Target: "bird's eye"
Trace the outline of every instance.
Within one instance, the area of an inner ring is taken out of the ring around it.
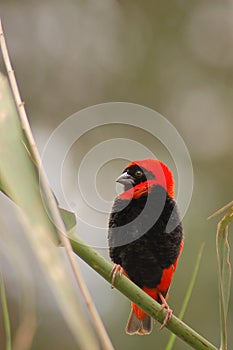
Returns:
[[[138,170],[135,172],[135,176],[138,178],[142,177],[143,173],[141,170]]]

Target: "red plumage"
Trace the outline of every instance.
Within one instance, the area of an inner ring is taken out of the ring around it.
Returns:
[[[117,197],[114,203],[109,222],[109,235],[110,257],[116,265],[120,265],[128,277],[154,299],[167,308],[167,315],[164,324],[169,321],[171,315],[171,311],[166,302],[167,295],[177,264],[183,245],[183,232],[177,206],[174,197],[174,182],[171,170],[165,164],[158,160],[150,159],[134,161],[130,163],[117,180],[124,185],[124,192]],[[130,334],[149,334],[152,329],[152,320],[147,314],[132,302],[132,309],[126,330]]]

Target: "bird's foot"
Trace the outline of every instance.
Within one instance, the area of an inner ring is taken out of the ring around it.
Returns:
[[[111,288],[114,288],[115,279],[117,275],[118,272],[120,277],[121,277],[124,272],[124,269],[120,266],[122,265],[116,264],[114,264],[112,269],[111,272],[111,278],[112,276],[111,284]]]
[[[169,306],[166,300],[162,294],[163,293],[159,293],[160,300],[162,301],[161,308],[159,311],[160,312],[164,309],[168,310],[167,311],[166,315],[162,324],[160,328],[160,330],[164,328],[167,324],[171,318],[173,313],[173,311]]]

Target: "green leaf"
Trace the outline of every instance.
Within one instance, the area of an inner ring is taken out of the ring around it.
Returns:
[[[77,222],[76,221],[76,217],[74,213],[62,208],[59,208],[60,213],[66,228],[67,232],[67,234],[71,234],[75,231]]]
[[[25,229],[24,231],[29,243],[35,254],[65,319],[70,330],[77,342],[80,349],[99,349],[99,346],[92,330],[81,309],[70,276],[66,270],[62,253],[53,243],[57,235],[56,229],[50,219],[42,201],[40,191],[38,179],[38,173],[23,141],[23,136],[21,126],[17,114],[14,102],[12,98],[7,79],[2,75],[0,75],[0,164],[1,183],[8,196],[18,205],[19,211],[19,216]]]
[[[6,342],[5,350],[11,350],[11,329],[9,315],[8,309],[6,296],[3,278],[1,272],[0,275],[0,296],[2,308],[3,320],[5,330],[5,334]]]

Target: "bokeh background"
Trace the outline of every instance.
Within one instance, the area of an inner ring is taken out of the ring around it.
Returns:
[[[1,1],[0,12],[14,68],[38,146],[41,152],[52,131],[69,116],[85,107],[105,102],[118,101],[137,103],[154,109],[163,115],[177,128],[188,148],[193,162],[194,184],[192,201],[184,219],[185,247],[170,293],[169,302],[175,313],[179,312],[200,246],[205,241],[204,252],[198,277],[184,320],[213,343],[219,344],[219,318],[217,272],[215,248],[216,219],[207,222],[207,216],[233,199],[232,178],[233,174],[232,139],[233,117],[233,4],[228,1],[150,1],[127,0],[47,1],[34,2],[28,1]],[[58,350],[77,349],[34,256],[24,237],[13,204],[1,194],[0,208],[1,232],[0,265],[5,279],[13,332],[15,338],[23,310],[34,309],[37,317],[37,330],[30,349],[37,350],[56,348]],[[169,336],[167,329],[160,332],[156,330],[148,337],[129,337],[123,333],[129,310],[129,302],[80,261],[80,263],[88,286],[116,349],[164,348]],[[96,130],[83,136],[75,147],[77,151],[67,161],[67,191],[73,192],[69,185],[69,175],[76,173],[83,156],[96,144],[105,139],[122,136],[137,140],[149,147],[156,154],[158,144],[151,142],[147,133],[119,125],[117,129]],[[109,200],[116,195],[114,179],[123,169],[125,161],[117,160],[103,169],[103,174],[97,178],[97,185],[102,196]],[[233,343],[233,305],[230,300],[229,317],[229,344]],[[177,340],[174,349],[188,349],[185,344]],[[99,249],[100,253],[107,257],[107,249]],[[3,345],[4,337],[0,336],[0,349]],[[1,71],[5,69],[1,61]],[[233,244],[232,234],[229,241]]]

